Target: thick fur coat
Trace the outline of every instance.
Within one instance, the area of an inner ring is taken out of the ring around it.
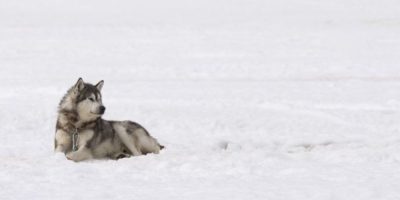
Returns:
[[[158,153],[163,147],[141,125],[131,121],[110,121],[102,119],[105,109],[102,100],[101,90],[105,81],[101,81],[97,84],[93,85],[85,82],[80,78],[74,86],[70,88],[59,104],[55,138],[55,151],[64,153],[68,159],[75,161],[81,161],[91,159],[98,159],[105,158],[118,159],[123,157],[136,156],[151,153]]]

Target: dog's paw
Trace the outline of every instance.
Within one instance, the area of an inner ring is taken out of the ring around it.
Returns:
[[[82,149],[84,150],[73,151],[75,152],[70,152],[66,154],[67,159],[72,160],[76,162],[92,159],[93,159],[93,157],[89,151]]]
[[[66,158],[69,160],[75,161],[75,162],[79,161],[79,157],[77,153],[75,152],[70,152],[66,154]]]

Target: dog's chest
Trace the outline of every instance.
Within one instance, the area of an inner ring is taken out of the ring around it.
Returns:
[[[94,131],[92,130],[81,130],[83,131],[79,131],[78,134],[79,135],[78,138],[78,146],[85,146],[89,141],[93,139],[94,135]]]

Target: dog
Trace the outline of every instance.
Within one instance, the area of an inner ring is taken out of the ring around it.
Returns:
[[[102,116],[105,112],[105,107],[102,102],[102,98],[101,91],[105,81],[101,81],[95,85],[89,83],[85,83],[82,78],[79,78],[75,85],[69,89],[65,95],[61,100],[58,107],[58,116],[56,125],[55,142],[55,151],[64,153],[67,159],[77,162],[92,159],[102,159],[106,158],[113,159],[118,159],[126,157],[143,155],[149,153],[157,153],[165,147],[160,145],[157,140],[150,135],[147,130],[137,123],[130,121],[110,121],[102,119]]]

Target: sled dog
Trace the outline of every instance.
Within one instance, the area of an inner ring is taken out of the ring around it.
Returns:
[[[69,89],[59,104],[58,111],[58,116],[56,125],[55,142],[55,151],[64,153],[67,158],[76,162],[91,159],[99,159],[104,158],[117,159],[132,156],[137,156],[149,153],[158,153],[164,147],[157,142],[157,140],[150,135],[147,130],[137,123],[130,121],[110,121],[102,119],[102,115],[104,114],[106,109],[102,102],[101,90],[105,81],[101,81],[95,85],[85,83],[80,77],[75,85]]]

